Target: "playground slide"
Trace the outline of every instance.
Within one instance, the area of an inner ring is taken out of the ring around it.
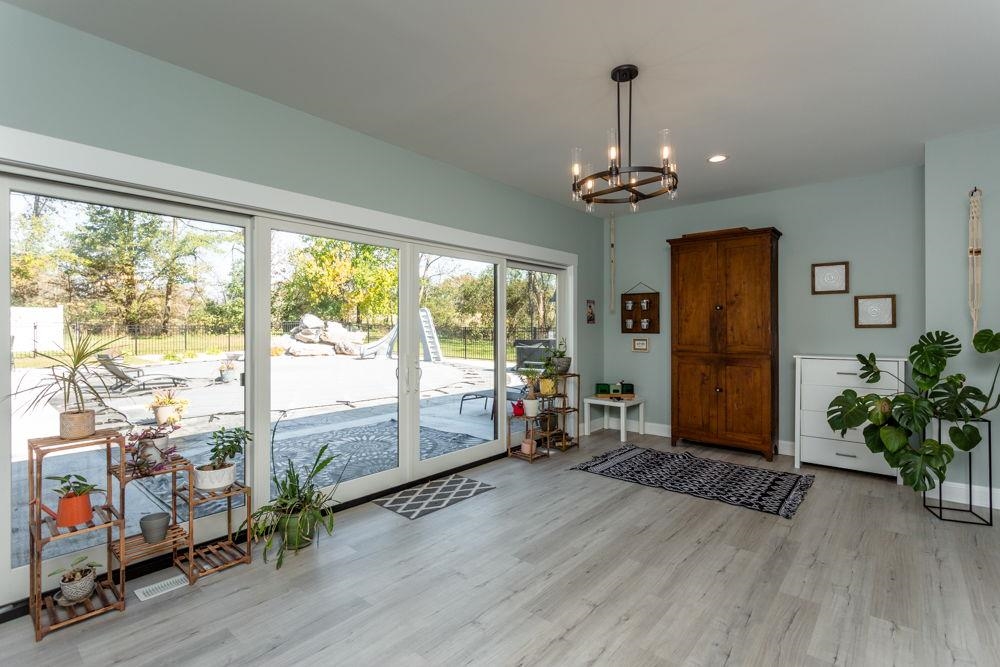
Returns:
[[[424,361],[441,362],[443,358],[439,338],[430,311],[426,308],[420,308],[421,332],[421,341]],[[398,335],[398,325],[392,328],[386,336],[374,342],[361,346],[360,353],[360,359],[373,358],[380,356],[391,359]]]

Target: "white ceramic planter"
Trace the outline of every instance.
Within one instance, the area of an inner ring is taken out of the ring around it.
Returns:
[[[534,417],[538,415],[539,405],[538,399],[522,399],[523,401],[525,416],[530,417]]]
[[[169,436],[165,435],[160,437],[139,441],[138,446],[138,453],[140,457],[152,464],[157,464],[162,462],[165,458],[163,454],[169,447]]]
[[[85,410],[81,412],[66,412],[60,413],[60,438],[65,439],[74,439],[87,437],[94,434],[96,430],[95,419],[95,411],[91,410]]]
[[[196,488],[209,491],[226,489],[235,482],[235,465],[231,463],[225,467],[217,470],[210,469],[205,469],[200,466],[194,468],[194,478]]]
[[[177,409],[176,405],[165,405],[152,407],[157,424],[161,426],[177,421]]]

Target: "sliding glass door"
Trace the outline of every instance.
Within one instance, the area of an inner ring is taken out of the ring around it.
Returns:
[[[505,376],[504,360],[497,353],[497,263],[471,254],[418,250],[416,255],[418,306],[414,345],[419,382],[419,449],[414,476],[420,477],[486,456],[498,449],[498,439],[508,407],[506,383],[498,388],[498,379]],[[511,388],[511,398],[517,400],[518,389]]]
[[[322,227],[280,224],[270,231],[270,468],[280,475],[291,461],[300,469],[311,464],[324,444],[337,459],[319,478],[324,487],[340,482],[339,499],[363,495],[401,483],[406,478],[400,454],[399,382],[399,248],[369,239],[332,234]]]
[[[23,596],[28,558],[27,441],[59,434],[59,413],[65,409],[61,396],[48,396],[43,388],[75,341],[90,339],[104,347],[84,370],[84,379],[95,391],[86,395],[84,408],[95,410],[98,428],[113,428],[133,436],[170,434],[167,446],[198,465],[208,462],[210,433],[221,427],[249,427],[244,377],[247,362],[245,261],[249,218],[97,191],[26,180],[2,179],[7,252],[3,274],[9,317],[10,354],[3,395],[13,394],[2,410],[10,435],[7,450],[11,530],[0,538],[8,564],[4,584],[13,588],[7,596]],[[142,515],[172,510],[169,476],[139,478],[126,486],[125,513],[127,533],[136,534]],[[102,452],[79,451],[45,458],[45,476],[80,475],[103,486],[105,464]],[[103,533],[97,532],[48,545],[43,573],[78,552],[103,555]],[[200,541],[223,534],[225,507],[207,504],[197,508],[196,535]],[[159,426],[151,404],[170,394],[183,408],[170,424]],[[56,481],[44,481],[42,502],[56,508]],[[247,479],[244,457],[236,460],[238,479]],[[187,507],[178,506],[179,521],[187,520]]]

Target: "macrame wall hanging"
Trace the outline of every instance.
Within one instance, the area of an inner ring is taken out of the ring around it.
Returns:
[[[982,299],[982,232],[981,217],[982,205],[981,200],[982,190],[975,186],[969,195],[969,247],[968,254],[969,276],[969,306],[973,327],[973,334],[979,330],[979,318]]]

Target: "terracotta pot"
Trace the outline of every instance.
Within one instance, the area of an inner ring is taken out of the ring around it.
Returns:
[[[521,443],[521,452],[526,455],[533,455],[536,450],[536,443],[534,439],[530,438],[525,438]]]
[[[78,412],[66,412],[60,413],[60,418],[59,422],[60,430],[60,438],[65,439],[75,439],[84,438],[94,434],[96,430],[95,419],[95,411],[91,410],[85,410]]]
[[[210,464],[196,467],[194,471],[194,478],[196,488],[209,491],[216,491],[225,489],[231,486],[235,481],[235,465],[231,463],[226,466],[217,470],[212,469]]]
[[[525,416],[529,417],[533,417],[537,416],[539,408],[538,406],[539,402],[537,399],[522,399],[524,407],[524,412]]]
[[[93,511],[91,501],[90,494],[79,496],[73,494],[69,494],[60,498],[58,504],[56,518],[56,524],[60,527],[71,527],[85,524],[93,519]]]
[[[152,408],[154,413],[155,418],[158,425],[166,425],[171,423],[177,421],[177,405],[164,405],[162,406],[156,406]]]

